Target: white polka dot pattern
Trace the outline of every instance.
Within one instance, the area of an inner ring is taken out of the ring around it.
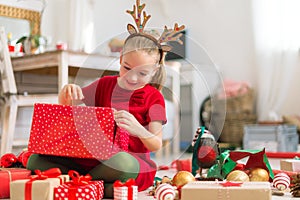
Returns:
[[[116,153],[120,151],[128,151],[129,133],[123,130],[117,129],[117,133],[114,137],[114,128],[115,124],[112,109],[107,107],[74,106],[69,106],[53,104],[35,104],[31,128],[28,150],[36,153],[50,155],[75,157],[80,158],[95,158],[105,160],[109,158]]]
[[[76,197],[77,200],[98,200],[103,198],[104,194],[104,185],[103,181],[89,181],[89,184],[87,185],[78,186],[74,185],[70,182],[68,182],[64,184],[54,188],[54,200],[69,200],[73,198],[71,197]]]
[[[126,186],[122,186],[124,187],[114,187],[114,200],[128,200],[128,187]],[[137,200],[138,198],[138,186],[131,186],[132,188],[132,200]]]

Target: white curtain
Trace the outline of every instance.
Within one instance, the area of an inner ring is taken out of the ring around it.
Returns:
[[[289,92],[290,84],[296,76],[294,75],[299,67],[300,28],[300,11],[299,13],[300,4],[300,0],[253,0],[254,35],[257,61],[258,87],[257,110],[259,120],[280,120],[283,113],[282,109],[288,98],[293,98]]]
[[[94,23],[93,19],[94,7],[94,0],[71,0],[69,1],[70,7],[70,14],[69,41],[69,49],[79,51],[84,51],[89,53],[92,52],[95,47]]]

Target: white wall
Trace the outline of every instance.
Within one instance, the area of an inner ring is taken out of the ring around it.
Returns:
[[[181,24],[185,24],[191,41],[206,49],[211,58],[220,68],[224,76],[230,78],[238,80],[246,80],[255,85],[255,76],[253,70],[254,61],[253,56],[253,44],[251,20],[251,0],[228,0],[224,1],[216,0],[151,0],[145,0],[147,13],[152,15],[147,27],[162,28],[164,25],[173,26],[174,22]],[[126,25],[133,22],[131,16],[125,12],[128,9],[132,9],[133,0],[112,0],[108,1],[98,0],[94,0],[95,10],[94,14],[95,20],[95,26],[96,42],[100,44],[119,34],[126,32]],[[42,25],[42,31],[44,35],[52,36],[54,44],[58,40],[68,41],[68,13],[69,15],[68,4],[73,0],[48,0],[48,5],[44,13]],[[188,49],[188,56],[193,60],[198,56],[193,49]]]
[[[69,6],[69,0],[47,0],[47,5],[44,11],[42,18],[41,29],[41,33],[48,38],[50,38],[52,43],[53,47],[57,41],[61,41],[68,42],[69,26],[70,19],[69,14],[70,13]]]
[[[252,0],[184,0],[142,0],[147,4],[146,9],[147,13],[152,15],[148,25],[149,28],[162,28],[164,25],[173,26],[174,21],[180,24],[185,24],[188,32],[189,40],[193,43],[187,51],[189,59],[200,63],[204,55],[198,53],[199,48],[203,47],[212,60],[219,68],[224,78],[248,81],[254,88],[258,87],[256,81],[256,74],[255,67],[253,29],[252,28],[252,16],[251,6]],[[119,34],[126,32],[126,25],[133,22],[131,16],[124,11],[128,9],[132,9],[133,0],[112,0],[108,1],[100,0],[94,0],[95,7],[94,12],[96,41],[98,45],[106,41]],[[48,0],[48,4],[43,17],[42,26],[42,30],[45,35],[52,36],[54,44],[58,40],[68,41],[69,27],[68,23],[69,5],[73,0]],[[300,113],[300,108],[295,108],[300,97],[288,97],[283,108],[283,113]],[[291,90],[297,90],[291,83]],[[298,83],[294,80],[293,83]],[[77,23],[73,21],[70,23]]]

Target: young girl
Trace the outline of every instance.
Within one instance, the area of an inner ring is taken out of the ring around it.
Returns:
[[[118,127],[125,130],[130,133],[128,152],[119,152],[107,160],[84,159],[39,155],[32,155],[28,161],[27,168],[31,170],[38,169],[45,170],[54,167],[59,167],[63,173],[67,173],[71,169],[77,170],[81,174],[90,174],[94,180],[104,180],[105,186],[105,197],[113,197],[113,188],[112,184],[117,180],[125,181],[130,178],[134,178],[140,191],[147,189],[153,182],[156,172],[156,165],[150,158],[150,152],[159,150],[162,145],[162,126],[167,122],[166,115],[164,98],[160,91],[165,80],[165,70],[163,65],[165,46],[161,45],[159,41],[150,35],[143,33],[141,28],[142,24],[136,24],[139,28],[139,32],[129,24],[128,29],[130,33],[124,44],[123,50],[120,57],[120,71],[118,76],[108,76],[100,78],[86,87],[82,88],[74,84],[69,84],[63,87],[59,94],[59,104],[70,105],[83,103],[88,106],[110,107],[114,109],[114,118]],[[141,8],[138,0],[136,8]]]
[[[60,167],[64,173],[74,168],[82,173],[89,173],[95,179],[101,179],[106,183],[105,188],[105,196],[112,197],[112,188],[111,184],[116,180],[125,181],[130,178],[136,179],[136,183],[139,187],[139,190],[143,190],[152,185],[156,170],[156,165],[150,158],[149,152],[159,150],[162,145],[162,126],[166,121],[164,98],[159,90],[162,86],[165,76],[164,66],[162,64],[163,55],[160,52],[157,45],[151,40],[143,36],[136,36],[127,39],[120,60],[120,69],[119,76],[108,76],[99,79],[88,86],[81,89],[78,85],[69,84],[64,87],[59,94],[59,103],[66,105],[78,104],[82,101],[85,105],[90,106],[111,107],[115,109],[114,116],[117,125],[130,133],[129,152],[118,153],[108,160],[104,161],[92,160],[86,160],[78,162],[79,159],[75,159],[49,156],[35,155],[30,158],[27,169],[35,169],[37,165],[41,169],[43,166],[47,168],[54,167]]]

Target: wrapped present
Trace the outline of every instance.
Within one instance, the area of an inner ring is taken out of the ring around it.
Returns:
[[[114,200],[137,200],[138,198],[138,186],[135,185],[135,180],[133,179],[129,179],[124,183],[123,183],[120,181],[119,180],[115,181],[113,185],[114,189]]]
[[[104,183],[102,180],[98,181],[91,181],[92,177],[89,175],[83,176],[79,175],[79,173],[73,170],[69,170],[69,175],[73,181],[67,182],[59,186],[54,188],[54,200],[75,200],[79,199],[84,200],[98,200],[103,198],[104,194]]]
[[[104,107],[78,106],[71,106],[51,104],[35,104],[29,141],[28,150],[34,153],[59,156],[63,156],[81,158],[94,158],[102,160],[109,159],[111,156],[120,151],[128,151],[129,136],[128,132],[117,127],[114,118],[112,108]]]
[[[300,172],[300,160],[298,159],[283,159],[285,160],[280,160],[280,169],[283,170],[289,171]]]
[[[57,168],[53,168],[42,172],[39,170],[35,170],[36,175],[32,175],[29,180],[20,180],[12,181],[10,184],[10,194],[11,200],[52,200],[53,198],[53,193],[54,187],[59,185],[62,184],[65,179],[66,176],[61,177],[61,171]]]
[[[252,199],[259,200],[272,200],[271,186],[269,182],[229,182],[221,181],[223,182],[213,181],[197,181],[188,183],[182,187],[181,192],[181,200],[198,200],[200,196],[201,199],[210,200],[220,200],[224,199],[237,200],[254,200]]]
[[[0,186],[0,198],[9,198],[10,196],[10,182],[15,181],[13,180],[27,179],[30,177],[31,173],[31,171],[26,169],[18,168],[0,168],[0,181],[1,179]]]

